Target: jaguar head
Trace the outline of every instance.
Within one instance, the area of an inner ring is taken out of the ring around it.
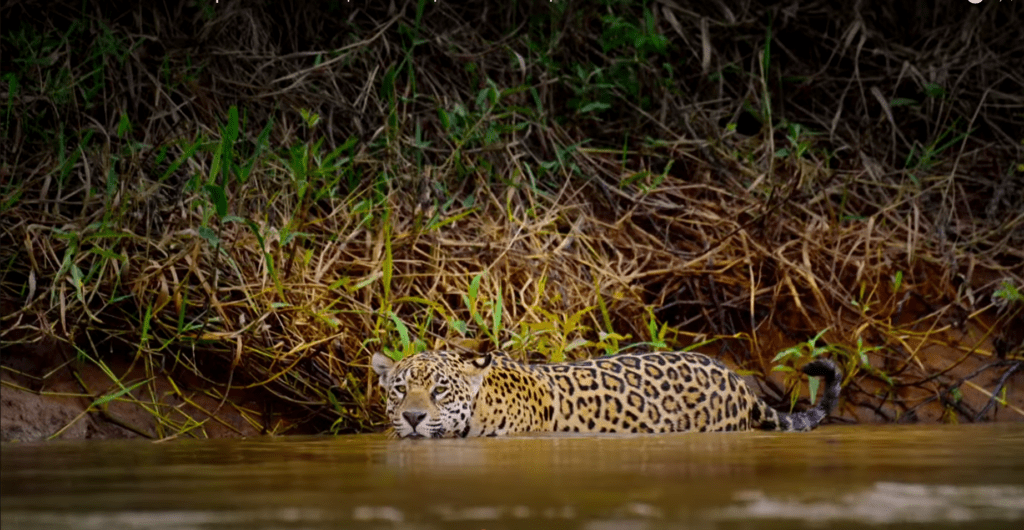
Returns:
[[[383,353],[375,353],[371,363],[386,394],[386,412],[394,430],[394,435],[403,438],[430,438],[463,437],[469,433],[473,405],[481,385],[491,367],[492,355],[485,354],[468,357],[449,351],[431,351],[412,355],[396,362]]]

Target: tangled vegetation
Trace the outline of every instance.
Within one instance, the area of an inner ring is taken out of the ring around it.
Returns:
[[[383,408],[367,361],[375,350],[398,356],[427,348],[503,348],[534,361],[556,361],[640,348],[699,348],[752,375],[775,403],[802,399],[795,365],[825,352],[842,365],[847,384],[840,415],[850,421],[1023,420],[1024,248],[1024,21],[1019,3],[858,4],[619,1],[429,2],[326,2],[291,12],[283,3],[199,2],[61,3],[62,8],[33,9],[32,2],[4,4],[0,89],[3,93],[0,207],[0,339],[5,350],[4,374],[39,378],[8,362],[39,344],[54,344],[61,357],[53,370],[93,364],[109,373],[110,387],[82,389],[96,411],[112,401],[131,401],[151,412],[159,427],[145,436],[203,435],[195,418],[177,416],[165,393],[187,402],[200,393],[236,409],[265,432],[366,432],[380,428]],[[258,395],[259,408],[234,398]]]

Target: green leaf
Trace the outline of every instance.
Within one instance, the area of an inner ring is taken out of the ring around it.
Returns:
[[[896,98],[890,101],[890,107],[909,106],[918,105],[919,103],[915,100],[908,98]]]
[[[486,330],[486,324],[483,318],[479,313],[474,311],[473,313],[472,311],[472,316],[477,325],[485,330]]]
[[[250,219],[244,219],[244,223],[248,226],[251,231],[256,237],[259,243],[261,250],[266,251],[265,241],[261,233],[260,233],[258,225]]]
[[[1000,288],[993,293],[992,297],[1003,299],[1009,302],[1020,302],[1024,300],[1019,289],[1013,284],[1006,280],[1003,280]]]
[[[389,103],[393,102],[395,87],[395,83],[396,73],[394,65],[390,65],[381,78],[381,94],[384,100]]]
[[[167,180],[182,164],[193,156],[202,142],[202,139],[197,139],[191,144],[186,146],[183,151],[181,156],[173,163],[170,166],[159,179],[160,182]]]
[[[397,332],[399,333],[400,341],[402,345],[403,352],[409,351],[410,344],[408,328],[398,317],[395,313],[389,311],[389,315],[396,327]]]
[[[607,110],[612,106],[610,104],[601,102],[591,102],[579,108],[578,113],[581,114],[587,114],[593,112],[597,112]]]
[[[135,384],[108,395],[97,398],[89,407],[93,407],[106,404],[115,399],[122,396],[143,385],[151,381],[153,379],[151,378],[140,381]]]
[[[469,296],[470,300],[475,302],[479,289],[480,282],[482,277],[482,273],[477,275],[471,280],[471,284],[469,290]]]
[[[200,226],[198,230],[199,235],[209,243],[216,246],[219,242],[219,238],[214,230],[207,226]]]
[[[237,106],[233,105],[229,107],[228,118],[228,123],[226,129],[224,129],[224,133],[223,140],[229,145],[233,145],[238,136],[239,128],[239,116]]]
[[[941,86],[935,83],[925,83],[924,88],[927,96],[935,98],[944,96],[946,93],[945,89]]]
[[[83,285],[82,279],[83,275],[81,270],[77,264],[72,263],[71,268],[72,284],[76,289],[80,289]]]
[[[218,144],[213,156],[211,163],[209,177],[209,183],[216,182],[216,181],[221,169],[223,157],[223,144]]]
[[[240,182],[246,183],[257,161],[269,142],[269,136],[273,127],[273,117],[270,117],[267,123],[257,138],[252,156],[247,164],[243,167],[238,167],[237,177]]]
[[[823,329],[819,332],[819,333],[807,343],[813,347],[816,342],[828,331],[831,329],[827,327]]]
[[[227,201],[226,194],[222,186],[214,184],[208,184],[203,186],[209,195],[211,200],[214,204],[218,217],[222,218],[227,215]]]
[[[490,93],[491,88],[487,87],[480,90],[477,95],[475,102],[477,109],[482,111],[488,109],[489,105],[486,104],[490,102]]]
[[[117,133],[118,138],[124,138],[126,135],[131,133],[132,128],[131,123],[126,113],[121,112]]]
[[[576,338],[568,343],[565,347],[563,351],[568,352],[574,350],[574,349],[588,345],[590,343],[586,339],[582,338]]]
[[[436,302],[431,301],[421,297],[415,296],[407,296],[398,298],[393,301],[393,304],[406,303],[412,303],[421,304],[427,306],[441,314],[444,312],[444,306]]]
[[[152,317],[152,305],[148,305],[143,319],[139,342],[139,349],[140,351],[148,344],[150,328]]]
[[[302,108],[304,109],[300,109],[300,113],[305,124],[308,128],[312,128],[316,126],[320,121],[320,117],[317,113],[313,112],[308,109]]]
[[[492,337],[496,344],[496,346],[501,346],[497,344],[502,320],[503,303],[502,298],[501,288],[499,284],[498,291],[492,314]]]
[[[392,250],[390,213],[386,212],[384,220],[384,247],[385,252],[382,266],[383,290],[383,295],[382,302],[389,303],[391,283],[393,272],[393,259]]]
[[[128,258],[125,256],[103,248],[97,247],[93,247],[89,249],[90,253],[96,254],[108,259],[115,259],[113,260],[123,261]]]
[[[375,274],[368,277],[363,280],[352,286],[349,290],[351,292],[357,291],[375,282],[379,277],[379,275]]]
[[[800,357],[800,352],[798,348],[792,347],[794,348],[789,348],[778,353],[771,361],[773,363],[777,362],[785,358],[792,357]]]
[[[113,197],[117,191],[118,181],[118,177],[117,173],[112,166],[109,171],[107,176],[106,187],[106,192],[108,197]]]
[[[394,361],[400,361],[404,357],[404,353],[400,351],[397,351],[387,347],[383,347],[383,352]]]
[[[468,331],[468,326],[466,322],[462,320],[452,320],[449,324],[451,328],[455,329],[461,336],[465,337]]]

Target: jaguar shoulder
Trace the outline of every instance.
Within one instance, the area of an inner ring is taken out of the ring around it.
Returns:
[[[717,361],[702,354],[685,352],[623,354],[578,362],[534,365],[517,362],[500,352],[467,356],[447,351],[421,352],[397,362],[380,353],[373,355],[372,365],[386,394],[386,412],[397,437],[447,437],[492,436],[531,431],[650,433],[686,431],[729,431],[760,430],[805,431],[815,428],[834,408],[839,398],[842,374],[831,360],[817,359],[802,368],[807,375],[824,378],[824,396],[815,407],[803,412],[783,413],[771,408],[735,373]]]

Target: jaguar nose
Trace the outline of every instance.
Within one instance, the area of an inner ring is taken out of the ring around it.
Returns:
[[[411,428],[415,430],[418,424],[422,422],[426,418],[427,414],[422,411],[406,411],[402,413],[402,415],[408,423]]]

